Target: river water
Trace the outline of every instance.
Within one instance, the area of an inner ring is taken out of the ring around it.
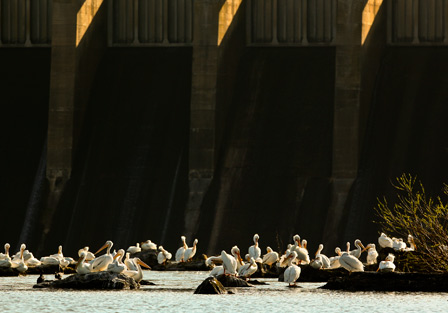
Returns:
[[[37,279],[38,275],[30,275],[23,277],[0,277],[0,303],[1,312],[124,312],[132,310],[136,312],[277,312],[387,312],[448,312],[448,293],[364,292],[350,292],[332,291],[317,289],[324,283],[300,283],[301,288],[288,288],[285,283],[279,282],[275,279],[257,279],[268,283],[268,285],[258,285],[252,288],[242,288],[234,289],[236,294],[220,295],[193,295],[195,288],[207,277],[208,272],[167,272],[145,271],[144,278],[157,284],[153,286],[142,286],[140,290],[117,291],[85,291],[36,289],[32,288]],[[51,275],[47,275],[47,279],[52,279]]]

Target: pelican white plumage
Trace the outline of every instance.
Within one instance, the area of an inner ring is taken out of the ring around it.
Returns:
[[[320,256],[322,264],[322,268],[327,269],[325,268],[330,268],[331,264],[330,259],[325,255],[321,253],[324,247],[323,244],[319,244],[318,249],[315,254],[315,256],[316,258]]]
[[[79,258],[75,267],[76,272],[79,274],[86,274],[91,272],[91,264],[87,262],[86,261],[87,253],[86,251],[82,251],[80,254]]]
[[[385,234],[386,233],[381,233],[380,237],[378,238],[378,242],[381,248],[393,248],[393,243],[392,239]]]
[[[286,258],[289,260],[289,265],[287,269],[285,270],[284,275],[284,282],[287,282],[289,286],[296,286],[296,281],[300,276],[301,272],[301,268],[294,264],[293,265],[294,260],[297,256],[297,255],[296,251],[293,251],[288,254]]]
[[[29,267],[36,267],[41,265],[41,261],[34,257],[34,255],[30,252],[28,257],[25,261],[25,264]]]
[[[198,239],[195,239],[192,247],[189,247],[185,250],[184,255],[184,261],[186,262],[192,259],[196,253],[197,247]]]
[[[237,271],[245,264],[241,257],[240,253],[240,249],[235,245],[231,250],[231,254],[233,255],[237,262]]]
[[[266,247],[267,253],[263,256],[262,260],[262,264],[264,264],[270,267],[279,260],[279,256],[277,252],[273,251],[273,249],[268,246],[267,249]]]
[[[21,274],[25,273],[27,271],[28,267],[24,262],[23,253],[26,248],[26,246],[25,244],[21,244],[20,250],[20,254],[19,258],[11,261],[11,268],[15,268]]]
[[[10,248],[10,244],[9,243],[5,243],[4,247],[5,251],[5,253],[0,253],[0,260],[4,260],[5,259],[10,258],[9,252]]]
[[[402,238],[392,238],[393,248],[396,251],[405,251],[406,247],[407,248],[406,244],[403,240]]]
[[[409,234],[408,237],[408,242],[410,246],[405,248],[405,251],[415,251],[416,249],[416,245],[414,239],[414,237],[413,236]]]
[[[394,263],[393,264],[395,257],[393,254],[388,254],[388,256],[386,256],[385,260],[380,262],[379,265],[378,270],[376,271],[387,272],[394,272],[396,267]]]
[[[122,259],[124,255],[125,254],[124,249],[119,249],[119,250],[115,256],[113,258],[113,262],[107,265],[107,271],[117,273],[121,273],[127,269],[126,265],[122,262]]]
[[[84,252],[86,253],[85,261],[89,262],[95,259],[95,255],[90,251],[88,246],[86,246],[83,248],[78,250],[78,257],[81,257],[81,253]]]
[[[309,254],[307,248],[306,249],[307,242],[304,238],[301,243],[300,238],[300,236],[296,234],[293,238],[295,243],[294,244],[290,249],[290,251],[294,251],[297,255],[296,258],[299,264],[309,264],[310,262]]]
[[[97,254],[104,249],[107,248],[106,253],[106,254],[100,256],[91,261],[91,272],[97,272],[106,270],[109,264],[113,262],[113,257],[110,252],[111,249],[113,245],[112,241],[108,240],[95,254]]]
[[[376,245],[373,243],[371,243],[366,246],[367,252],[367,257],[366,261],[367,265],[369,265],[376,264],[377,262],[378,253],[376,249]]]
[[[224,270],[224,274],[236,275],[237,273],[237,262],[235,258],[231,255],[226,253],[225,250],[222,250],[221,254],[221,258],[223,263]]]
[[[257,271],[258,267],[253,257],[251,257],[250,262],[245,264],[239,268],[238,275],[243,278],[247,279],[253,274]]]
[[[168,259],[169,261],[172,257],[172,254],[168,252],[168,251],[163,248],[163,246],[159,246],[159,249],[160,251],[157,256],[158,264],[165,264]]]
[[[222,265],[216,266],[214,265],[217,263],[222,264],[222,260],[221,256],[211,256],[213,257],[208,257],[205,261],[206,266],[211,267],[212,267],[212,269],[209,274],[209,276],[217,277],[218,276],[224,274],[224,268]]]
[[[216,277],[224,274],[224,268],[221,264],[220,266],[216,266],[210,271],[209,276],[211,276]]]
[[[128,276],[133,278],[136,282],[140,282],[141,281],[143,277],[143,273],[141,268],[140,265],[145,267],[146,268],[151,269],[147,264],[140,260],[140,258],[136,257],[137,258],[133,258],[133,260],[137,267],[137,270],[124,270],[122,273]]]
[[[183,245],[176,251],[175,258],[176,262],[184,262],[184,254],[188,247],[186,243],[186,238],[185,236],[181,236],[181,238]]]
[[[339,259],[342,254],[341,249],[338,247],[335,248],[335,253],[338,255],[329,258],[330,262],[330,269],[338,268],[342,266],[341,265],[339,261]]]
[[[137,271],[138,269],[137,265],[134,261],[134,258],[131,259],[130,257],[130,253],[128,252],[126,252],[126,256],[124,261],[122,262],[127,266],[128,270]]]
[[[357,239],[356,238],[355,243],[356,249],[350,251],[350,255],[352,255],[359,259],[362,253],[363,249],[365,249],[365,248],[362,243],[361,240]],[[348,241],[348,245],[349,247],[349,243]]]
[[[139,243],[135,243],[137,244],[134,246],[129,246],[127,250],[127,252],[131,253],[132,254],[133,254],[141,252],[141,248]]]
[[[147,241],[142,242],[140,246],[142,250],[157,250],[157,245],[150,240],[145,240]]]
[[[259,239],[259,235],[257,234],[256,233],[253,237],[254,245],[250,246],[248,250],[249,255],[257,262],[262,262],[261,255],[261,250],[258,243]]]
[[[364,270],[364,266],[360,260],[356,257],[346,252],[343,252],[339,259],[341,266],[350,272],[363,272]]]

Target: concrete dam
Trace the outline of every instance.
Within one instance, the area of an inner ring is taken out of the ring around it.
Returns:
[[[261,245],[283,250],[296,233],[307,239],[311,251],[323,242],[326,254],[350,241],[376,242],[379,232],[374,209],[378,196],[393,199],[394,191],[390,182],[403,173],[415,174],[433,196],[440,194],[448,172],[448,134],[445,121],[448,114],[448,0],[37,0],[0,0],[0,44],[3,154],[6,158],[0,187],[3,218],[0,237],[17,248],[23,241],[37,255],[49,254],[61,243],[68,255],[87,245],[94,249],[110,238],[119,248],[149,239],[174,251],[180,244],[180,235],[186,235],[188,245],[197,237],[199,253],[217,253],[236,244],[243,250],[252,243],[253,233],[259,233]]]

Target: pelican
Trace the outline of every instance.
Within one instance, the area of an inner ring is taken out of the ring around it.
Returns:
[[[263,257],[262,260],[262,264],[265,264],[271,267],[273,264],[279,260],[279,256],[277,252],[273,251],[269,246],[266,248],[267,252]]]
[[[226,273],[226,272],[231,275],[236,275],[237,273],[236,268],[237,270],[237,262],[235,258],[231,255],[227,254],[223,249],[221,253],[221,258],[223,262],[224,272],[225,275]]]
[[[216,266],[210,271],[209,276],[211,276],[216,277],[224,274],[224,268],[221,264],[221,266]]]
[[[25,273],[28,268],[28,267],[25,263],[23,257],[23,253],[26,248],[26,246],[25,244],[21,244],[20,252],[20,256],[18,260],[15,260],[11,261],[11,268],[15,268],[21,274]]]
[[[86,251],[82,251],[78,260],[75,268],[77,273],[80,274],[86,274],[91,272],[91,264],[87,262],[85,262],[86,260],[87,255],[88,255]]]
[[[394,272],[394,271],[396,267],[394,263],[393,264],[395,257],[393,254],[389,254],[385,259],[384,261],[381,261],[377,270],[377,271],[386,272]]]
[[[175,258],[176,262],[184,262],[184,254],[186,249],[188,249],[188,247],[186,243],[186,238],[185,236],[181,236],[181,241],[182,239],[183,245],[176,251]]]
[[[168,251],[163,248],[163,246],[159,246],[159,250],[161,250],[158,254],[157,256],[158,264],[165,264],[168,259],[169,261],[172,257],[172,254],[168,252]]]
[[[335,253],[338,255],[329,258],[330,262],[330,268],[332,269],[341,267],[341,265],[339,261],[339,259],[342,254],[341,249],[338,247],[335,248]]]
[[[62,251],[62,245],[59,245],[58,249],[58,253],[57,254],[53,254],[49,256],[52,257],[53,257],[60,260],[64,259],[64,257]]]
[[[142,261],[137,257],[135,258],[133,258],[134,263],[136,264],[137,270],[124,270],[123,273],[124,274],[128,276],[133,278],[136,282],[140,282],[141,281],[143,277],[143,273],[141,268],[140,265],[145,267],[149,269],[151,269],[147,264]]]
[[[5,259],[10,258],[9,253],[10,245],[11,244],[7,243],[4,245],[5,253],[0,253],[0,260],[4,260]]]
[[[112,245],[113,247],[113,242],[109,240],[94,254],[97,254],[105,248],[107,248],[106,253],[106,254],[100,256],[91,261],[91,272],[97,272],[106,270],[109,264],[113,262],[113,258],[110,252]]]
[[[392,238],[393,244],[393,249],[396,251],[405,251],[406,247],[407,248],[406,244],[403,240],[402,238]]]
[[[114,261],[107,266],[107,271],[117,273],[121,273],[127,269],[126,265],[122,262],[122,259],[124,255],[125,254],[124,249],[119,249],[119,250],[115,256],[113,258]]]
[[[378,253],[376,249],[376,245],[373,243],[371,243],[367,245],[365,249],[368,249],[367,256],[367,265],[369,265],[376,264],[377,262]]]
[[[315,258],[318,258],[320,256],[322,264],[322,268],[330,268],[331,264],[330,260],[326,255],[322,254],[321,253],[324,247],[323,244],[319,244],[318,249],[315,254]]]
[[[414,240],[413,236],[409,234],[408,237],[408,242],[410,246],[405,248],[405,251],[415,251],[416,249],[415,241]]]
[[[393,244],[392,239],[385,234],[386,233],[381,233],[380,237],[378,238],[378,242],[381,248],[393,248]]]
[[[246,280],[253,274],[257,271],[258,267],[253,257],[251,257],[250,262],[245,264],[239,269],[238,274],[241,277],[245,278]]]
[[[136,246],[132,246],[128,247],[127,252],[131,253],[132,254],[138,253],[141,252],[141,248],[139,243],[136,243]]]
[[[184,261],[186,262],[192,259],[193,257],[196,253],[196,248],[198,241],[198,239],[195,239],[193,243],[193,246],[186,249],[184,253]]]
[[[145,242],[142,242],[140,246],[142,250],[157,250],[157,245],[150,240],[146,240]]]
[[[346,252],[345,252],[339,257],[339,261],[341,265],[341,266],[350,272],[363,272],[364,270],[364,266],[360,260],[359,262],[359,259],[352,255]]]
[[[233,246],[231,250],[231,254],[233,255],[237,262],[237,271],[245,264],[242,259],[240,254],[240,250],[237,246]]]
[[[88,262],[93,260],[94,258],[95,260],[95,256],[91,251],[90,253],[89,248],[90,247],[86,246],[83,248],[78,250],[78,256],[81,257],[81,253],[84,252],[86,253],[85,261],[87,261]]]
[[[213,276],[216,277],[220,275],[224,274],[224,268],[222,265],[216,266],[214,265],[217,263],[222,263],[222,259],[221,256],[211,256],[213,257],[208,257],[205,261],[206,266],[211,267],[213,267],[209,274],[209,276]]]
[[[260,258],[261,254],[261,250],[259,247],[258,243],[259,239],[259,235],[257,234],[256,233],[253,237],[254,245],[250,246],[248,250],[249,255],[257,262],[262,262],[262,259]]]
[[[296,259],[298,260],[299,264],[309,264],[310,262],[309,254],[307,248],[306,250],[307,241],[303,239],[301,244],[300,240],[300,236],[296,234],[293,238],[295,242],[295,244],[291,247],[290,251],[294,251],[297,254]]]
[[[124,261],[122,262],[127,266],[128,270],[138,271],[137,264],[133,261],[135,260],[130,258],[130,253],[128,252],[126,252],[126,256]]]
[[[289,258],[289,265],[287,269],[285,270],[284,275],[284,282],[288,283],[290,287],[292,286],[296,286],[296,281],[299,277],[301,273],[301,268],[294,264],[293,263],[294,259],[297,257],[297,253],[295,251],[291,251],[287,257],[288,260]]]
[[[355,242],[356,249],[353,250],[349,252],[350,254],[350,255],[354,256],[359,259],[362,253],[363,249],[365,249],[365,248],[362,243],[359,239],[356,239]],[[349,241],[348,243],[347,242],[349,248]]]
[[[6,254],[4,258],[0,260],[0,268],[10,268],[12,265],[11,259],[8,252],[6,252]]]
[[[25,260],[25,264],[29,267],[36,267],[41,265],[41,263],[38,259],[34,257],[34,255],[30,252],[27,260]]]
[[[291,251],[291,248],[294,246],[290,244],[288,244],[288,247],[284,254],[281,256],[276,264],[277,267],[283,268],[288,266],[288,261],[287,257]]]

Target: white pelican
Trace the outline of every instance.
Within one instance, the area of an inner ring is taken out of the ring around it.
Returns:
[[[223,249],[221,253],[221,258],[223,262],[224,272],[225,275],[226,273],[226,272],[231,275],[236,275],[237,273],[237,263],[236,258],[229,254],[227,254]]]
[[[64,259],[64,257],[62,251],[62,245],[59,245],[58,249],[58,253],[57,254],[53,254],[49,256],[52,257],[56,258],[60,260]]]
[[[90,247],[86,246],[83,248],[78,250],[78,256],[81,257],[81,253],[84,252],[86,253],[85,261],[89,262],[95,259],[95,255],[91,252],[90,253],[89,248]]]
[[[34,257],[34,255],[30,252],[27,260],[25,260],[25,264],[29,267],[36,267],[41,265],[41,263],[38,259]]]
[[[9,245],[8,243],[8,247],[6,250],[6,244],[5,247],[5,254],[3,259],[0,259],[0,267],[3,268],[10,268],[12,265],[11,259],[9,255]]]
[[[196,253],[197,246],[198,240],[199,239],[195,239],[192,247],[189,247],[185,250],[184,255],[184,261],[186,262],[192,259]]]
[[[405,251],[415,251],[416,249],[415,241],[414,240],[413,236],[409,234],[408,237],[408,242],[410,246],[405,248]]]
[[[145,242],[142,242],[140,246],[142,250],[157,250],[157,245],[150,240],[146,240]]]
[[[354,256],[359,259],[362,253],[363,249],[365,249],[365,248],[362,243],[359,239],[356,239],[355,242],[356,249],[353,250],[349,252],[350,254],[350,255]],[[349,246],[349,241],[348,243],[348,248]]]
[[[138,253],[141,252],[141,248],[139,243],[136,243],[136,246],[132,246],[128,247],[127,252],[131,253],[132,254]]]
[[[13,260],[11,263],[11,268],[15,268],[21,274],[25,273],[28,268],[28,267],[25,263],[23,257],[23,253],[26,248],[26,244],[22,244],[20,250],[20,256],[18,260]]]
[[[123,263],[127,266],[128,270],[138,271],[137,264],[133,261],[135,260],[130,258],[130,253],[128,252],[127,251],[125,259]]]
[[[396,267],[394,263],[393,264],[395,257],[393,254],[389,254],[385,259],[384,261],[381,261],[377,270],[377,271],[386,272],[394,272],[394,271]]]
[[[271,267],[271,266],[279,260],[279,256],[277,252],[273,251],[273,249],[268,246],[267,249],[266,247],[267,253],[263,256],[262,260],[262,264],[265,264]]]
[[[294,264],[293,263],[294,259],[297,257],[297,253],[295,251],[291,251],[287,257],[289,261],[289,265],[287,269],[285,270],[284,275],[284,282],[286,282],[291,286],[296,286],[296,281],[299,277],[301,273],[301,268]]]
[[[367,256],[367,265],[369,265],[376,264],[377,262],[378,253],[376,249],[376,245],[373,243],[371,243],[367,245],[365,249],[368,249]]]
[[[238,274],[239,276],[244,278],[247,279],[253,274],[257,271],[258,267],[253,257],[251,257],[250,262],[245,264],[239,269]]]
[[[122,262],[122,259],[124,255],[125,254],[124,249],[119,249],[119,250],[115,256],[113,257],[114,261],[107,266],[107,271],[117,273],[121,273],[126,270],[127,270],[127,266]]]
[[[41,259],[40,260],[43,265],[58,265],[60,264],[60,260],[54,257],[48,256],[46,257],[41,257]]]
[[[317,255],[312,261],[311,259],[310,266],[313,268],[318,270],[323,268],[323,264],[321,255]]]
[[[352,255],[346,252],[343,252],[339,259],[341,266],[350,272],[363,272],[364,270],[364,266],[360,260],[359,262],[359,259]]]
[[[381,233],[380,237],[378,238],[378,242],[381,248],[393,248],[393,243],[392,239],[385,234],[386,233]]]
[[[321,253],[324,247],[323,244],[319,244],[318,249],[315,254],[315,258],[317,258],[320,256],[322,264],[322,268],[330,268],[331,264],[330,260],[326,255],[322,254]]]
[[[205,261],[206,266],[211,267],[212,267],[212,269],[209,274],[209,276],[213,276],[216,277],[220,275],[224,274],[224,268],[222,265],[216,266],[214,265],[217,263],[222,263],[222,259],[221,256],[211,256],[213,257],[208,257]]]
[[[406,247],[407,248],[406,244],[403,240],[402,238],[392,238],[393,245],[393,249],[396,251],[405,251]]]
[[[163,246],[159,246],[159,249],[160,251],[157,256],[158,264],[165,264],[168,259],[169,261],[172,257],[172,254],[168,252],[168,251],[163,248]]]
[[[86,274],[91,272],[91,264],[87,262],[86,261],[85,263],[87,254],[86,251],[82,251],[78,260],[75,268],[77,273],[80,274]]]
[[[97,272],[106,270],[108,265],[113,262],[113,258],[110,252],[112,245],[113,247],[113,242],[109,240],[94,254],[97,254],[105,248],[107,248],[106,253],[106,254],[100,256],[91,261],[91,272]]]
[[[338,247],[335,248],[335,253],[338,255],[329,258],[330,262],[330,268],[332,269],[341,267],[341,265],[339,261],[339,259],[342,254],[341,249]]]
[[[259,239],[259,235],[257,234],[256,233],[253,237],[254,245],[250,246],[248,250],[249,255],[257,262],[262,262],[261,255],[261,250],[259,247],[258,243]]]
[[[209,276],[211,276],[216,277],[224,274],[224,268],[221,264],[220,266],[216,266],[210,271]]]
[[[140,282],[141,281],[143,277],[143,273],[141,268],[140,265],[145,267],[149,269],[151,269],[147,264],[142,261],[137,257],[135,258],[133,258],[133,260],[137,267],[137,270],[126,270],[122,272],[124,274],[128,276],[133,278],[136,282]]]
[[[293,238],[295,242],[293,246],[290,249],[290,251],[294,251],[297,255],[296,258],[299,264],[309,264],[310,262],[309,254],[307,248],[306,250],[307,241],[303,239],[301,244],[300,240],[300,236],[296,234]]]
[[[4,260],[5,259],[10,258],[9,253],[10,245],[11,244],[7,243],[4,245],[5,253],[0,253],[0,260]]]
[[[240,254],[240,250],[237,246],[233,246],[231,250],[231,253],[235,258],[237,262],[237,271],[245,264],[242,259]]]
[[[176,262],[184,262],[184,254],[186,249],[188,249],[188,247],[186,243],[186,238],[185,236],[181,236],[181,241],[182,239],[183,245],[176,251],[175,258]]]

